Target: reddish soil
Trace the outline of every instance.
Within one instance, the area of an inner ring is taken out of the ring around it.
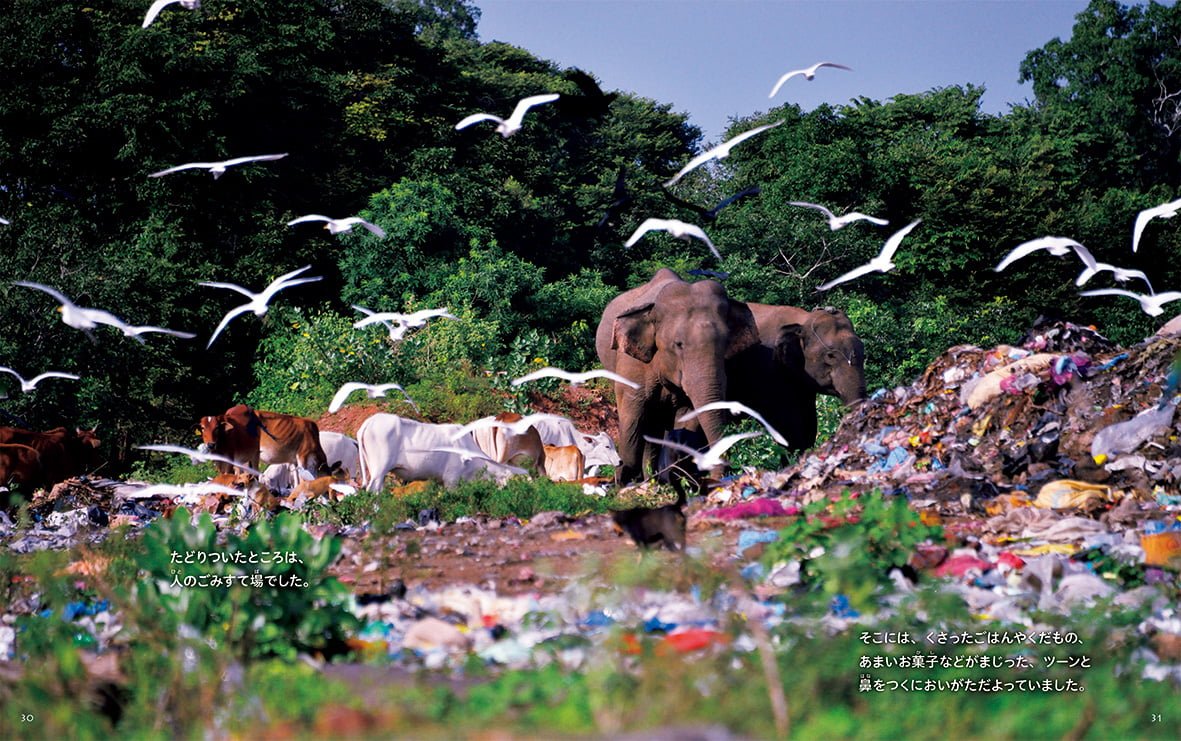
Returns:
[[[475,585],[505,595],[561,592],[572,579],[593,574],[606,574],[636,561],[638,550],[628,537],[617,534],[608,515],[554,518],[555,513],[547,513],[525,524],[512,519],[474,518],[476,522],[450,523],[437,530],[400,531],[388,536],[374,536],[362,541],[347,539],[342,556],[331,572],[359,593],[382,593],[398,578],[408,587],[423,586],[433,591],[454,585]],[[775,528],[785,525],[781,519],[723,523],[690,518],[687,540],[689,547],[711,555],[711,566],[720,571],[736,570],[735,548],[739,532],[752,527]],[[661,550],[660,555],[673,564],[678,554]]]

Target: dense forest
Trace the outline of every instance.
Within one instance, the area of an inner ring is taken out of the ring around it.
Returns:
[[[600,91],[592,70],[565,69],[510,45],[477,40],[478,8],[462,0],[313,0],[208,2],[197,11],[168,10],[144,30],[142,0],[100,3],[13,1],[0,24],[0,215],[12,223],[0,227],[0,363],[29,376],[51,369],[78,373],[81,381],[48,383],[27,395],[5,375],[0,424],[98,426],[115,471],[129,463],[134,444],[187,437],[198,417],[242,401],[316,416],[343,381],[399,382],[428,396],[468,385],[503,385],[494,371],[518,372],[538,361],[580,370],[596,365],[592,335],[603,307],[620,289],[645,281],[658,266],[728,272],[727,291],[745,301],[843,307],[866,342],[869,389],[907,381],[951,344],[1014,341],[1040,314],[1092,325],[1115,340],[1134,343],[1177,311],[1150,319],[1128,299],[1078,297],[1078,261],[1039,254],[998,273],[992,267],[1017,243],[1049,234],[1087,244],[1098,260],[1148,272],[1157,291],[1181,289],[1181,231],[1170,220],[1151,221],[1133,255],[1131,231],[1137,211],[1177,198],[1181,179],[1181,7],[1095,0],[1077,18],[1071,38],[1051,41],[1013,64],[1033,86],[1034,100],[998,116],[980,112],[981,89],[969,85],[805,111],[790,103],[732,123],[727,138],[760,124],[784,122],[666,190],[662,184],[705,144],[695,126],[667,105],[620,91]],[[832,232],[816,212],[787,205],[795,199],[876,214],[898,227],[921,218],[889,272],[816,294],[815,286],[877,255],[889,231],[860,225]],[[62,322],[47,294],[10,284],[19,279],[53,286],[82,306],[104,308],[129,321],[195,332],[194,341],[149,334],[142,343],[101,326],[92,340]],[[255,290],[303,264],[323,280],[280,293],[268,314],[235,319],[208,350],[207,337],[240,297],[197,282],[230,281]],[[461,319],[434,323],[395,344],[382,329],[354,330],[355,304],[382,311],[446,306]],[[476,110],[506,115],[521,97],[559,92],[559,101],[531,110],[526,127],[509,139],[483,124],[456,131],[455,123]],[[655,233],[624,249],[629,234],[649,215],[702,224],[724,257],[719,263],[704,247]],[[365,217],[388,232],[385,240],[359,229],[339,234],[286,221],[306,213]],[[282,160],[238,167],[215,179],[202,169],[149,178],[170,165],[285,152]],[[703,213],[729,195],[755,185],[761,190],[712,215]],[[1117,285],[1106,272],[1087,287]]]

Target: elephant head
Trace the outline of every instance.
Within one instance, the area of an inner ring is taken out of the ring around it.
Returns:
[[[850,406],[866,398],[863,344],[845,313],[833,307],[822,307],[807,313],[800,323],[786,323],[779,327],[774,349],[774,358],[794,380],[817,393],[839,397],[846,406]]]
[[[730,299],[721,285],[713,281],[686,283],[669,270],[660,270],[650,283],[619,296],[606,308],[596,344],[605,366],[643,385],[635,391],[617,385],[617,406],[620,417],[620,453],[624,480],[639,473],[639,453],[644,446],[642,434],[660,437],[673,427],[675,412],[727,399],[726,359],[760,342],[754,316],[746,304]],[[712,412],[700,416],[701,427],[711,444],[721,437],[725,420],[722,412]]]

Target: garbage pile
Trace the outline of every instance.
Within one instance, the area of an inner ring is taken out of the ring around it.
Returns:
[[[1128,491],[1143,499],[1159,496],[1163,504],[1176,498],[1181,478],[1181,448],[1176,435],[1177,379],[1171,368],[1181,349],[1181,337],[1153,337],[1126,351],[1091,329],[1060,321],[1030,333],[1021,346],[1000,345],[990,350],[968,345],[953,347],[937,358],[911,386],[879,391],[845,417],[835,435],[776,481],[778,487],[816,500],[833,487],[898,489],[951,501],[967,493],[978,499],[1013,491],[1037,492],[1045,483],[1068,480]]]

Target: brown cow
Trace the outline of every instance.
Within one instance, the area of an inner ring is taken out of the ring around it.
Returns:
[[[535,471],[541,473],[545,471],[545,453],[540,435],[534,427],[530,426],[526,432],[518,434],[505,427],[492,426],[475,429],[472,434],[479,448],[491,459],[500,463],[521,465],[522,460],[533,465]],[[495,416],[495,421],[512,424],[521,420],[522,415],[511,412],[503,412]]]
[[[557,446],[543,445],[545,456],[544,462],[545,476],[554,481],[574,481],[582,478],[584,469],[585,458],[581,450],[575,445]]]
[[[224,414],[201,417],[199,430],[205,447],[211,452],[256,469],[259,467],[261,423],[255,411],[246,405],[241,404],[230,407]],[[222,474],[233,473],[236,469],[230,464],[215,460],[214,465],[217,471]]]
[[[0,427],[0,445],[17,446],[26,446],[37,453],[35,458],[22,448],[9,448],[6,457],[4,471],[0,472],[0,485],[10,480],[19,482],[31,488],[50,488],[55,484],[86,472],[97,465],[97,452],[100,442],[93,430],[68,430],[63,427],[41,432],[12,427]]]
[[[6,487],[4,491],[0,491],[0,509],[7,509],[13,502],[7,487],[11,485],[19,485],[24,488],[41,478],[40,456],[37,450],[27,445],[6,443],[0,445],[0,486]]]
[[[236,405],[221,415],[202,417],[201,432],[203,440],[211,452],[227,457],[237,462],[257,468],[261,461],[269,464],[290,463],[317,473],[328,473],[327,460],[319,440],[319,428],[315,422],[295,416],[260,410],[256,411],[245,405]],[[230,472],[233,467],[228,464],[214,462],[220,473]]]

